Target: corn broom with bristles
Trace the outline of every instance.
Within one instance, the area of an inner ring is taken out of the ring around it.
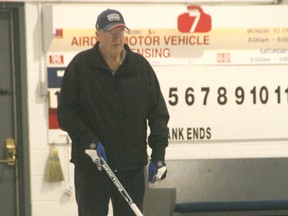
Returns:
[[[48,158],[46,166],[45,175],[45,180],[48,182],[57,182],[64,181],[64,178],[62,169],[57,149],[54,143],[50,147],[50,149]]]

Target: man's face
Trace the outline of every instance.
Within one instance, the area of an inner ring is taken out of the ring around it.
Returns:
[[[104,51],[106,54],[114,56],[120,55],[122,51],[124,46],[125,40],[125,34],[124,36],[125,31],[125,27],[116,27],[111,30],[106,32],[102,30],[97,31],[98,40],[99,40],[101,47]]]

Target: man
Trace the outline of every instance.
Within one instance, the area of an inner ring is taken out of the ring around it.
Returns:
[[[61,92],[59,96],[58,117],[60,127],[68,133],[72,140],[72,155],[71,162],[75,164],[75,187],[79,216],[107,216],[109,199],[111,198],[114,216],[133,216],[133,212],[101,167],[100,157],[104,158],[116,175],[139,209],[143,212],[143,205],[145,186],[144,169],[148,162],[147,149],[147,122],[151,131],[148,137],[148,143],[152,150],[151,158],[148,169],[148,181],[152,183],[166,178],[165,151],[168,144],[168,130],[167,125],[169,116],[165,102],[163,98],[157,78],[151,66],[145,58],[131,51],[125,41],[126,26],[123,17],[119,11],[107,9],[98,16],[96,24],[96,30],[97,44],[92,48],[77,54],[67,67],[62,82]]]

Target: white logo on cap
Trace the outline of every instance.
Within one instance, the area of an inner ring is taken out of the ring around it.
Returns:
[[[118,21],[120,21],[120,15],[116,13],[114,13],[107,15],[107,18],[109,22]]]

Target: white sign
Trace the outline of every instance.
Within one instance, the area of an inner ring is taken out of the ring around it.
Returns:
[[[194,7],[199,13],[188,11],[194,8],[178,4],[157,5],[142,7],[138,5],[129,4],[116,6],[122,13],[131,32],[127,34],[127,42],[132,50],[141,54],[150,61],[157,74],[171,117],[169,124],[169,132],[170,142],[179,145],[190,143],[195,144],[243,142],[248,143],[288,141],[288,72],[288,6],[212,6]],[[63,71],[74,55],[82,50],[88,49],[96,43],[94,26],[97,14],[111,6],[105,5],[76,5],[53,5],[52,10],[52,21],[55,35],[47,53],[47,67],[52,74],[58,71]],[[49,137],[51,142],[65,142],[65,136],[52,124]],[[51,97],[57,97],[57,90],[52,88],[59,88],[57,79],[57,85],[51,87]],[[55,98],[53,99],[50,108],[55,109]],[[55,116],[50,117],[55,120]]]

